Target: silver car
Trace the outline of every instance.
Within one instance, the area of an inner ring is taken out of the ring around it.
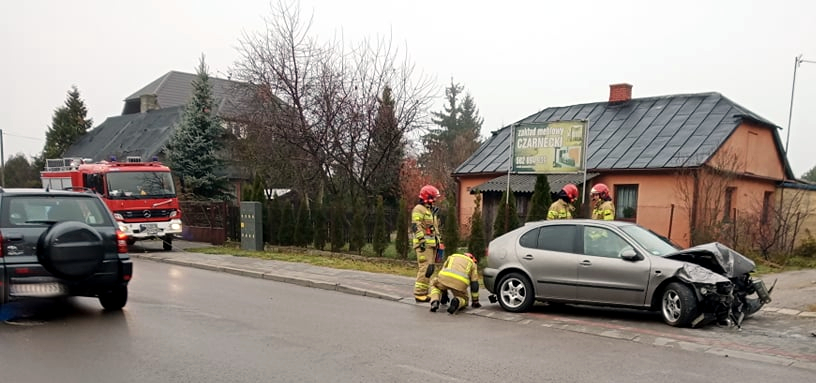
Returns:
[[[499,303],[503,309],[512,312],[528,311],[536,301],[572,303],[626,307],[660,311],[665,322],[670,325],[695,327],[714,322],[740,325],[743,319],[753,314],[770,301],[770,291],[761,280],[752,279],[750,274],[755,268],[754,262],[722,244],[713,243],[682,250],[654,232],[629,222],[574,219],[530,222],[491,241],[488,248],[487,265],[483,272],[484,285],[491,292],[490,301]]]

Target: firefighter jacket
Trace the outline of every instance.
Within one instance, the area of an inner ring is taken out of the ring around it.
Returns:
[[[469,257],[463,254],[455,253],[448,257],[444,263],[437,277],[440,283],[450,288],[458,291],[467,292],[472,282],[478,283],[478,267]],[[471,298],[474,302],[479,301],[479,291],[476,289],[470,292]]]
[[[413,243],[413,247],[416,248],[424,241],[426,247],[436,247],[441,243],[437,217],[435,215],[432,209],[421,203],[419,203],[413,208],[411,216],[412,221]]]
[[[548,220],[564,219],[568,219],[572,218],[572,212],[574,208],[571,204],[567,202],[562,199],[558,199],[558,200],[552,203],[549,209],[547,217]]]
[[[614,203],[610,200],[600,200],[594,207],[592,213],[592,219],[605,220],[614,220],[615,216],[615,210]]]

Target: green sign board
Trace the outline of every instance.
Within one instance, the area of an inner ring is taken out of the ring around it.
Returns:
[[[585,171],[585,141],[587,126],[587,120],[575,120],[573,121],[560,121],[540,123],[522,123],[514,127],[512,161],[512,171],[516,173],[577,173]]]

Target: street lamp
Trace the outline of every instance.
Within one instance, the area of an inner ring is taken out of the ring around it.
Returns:
[[[793,74],[793,78],[790,103],[788,123],[786,135],[785,150],[786,156],[788,152],[788,147],[790,135],[790,129],[792,116],[794,95],[795,90],[796,76],[798,66],[802,63],[816,63],[816,61],[802,59],[802,54],[795,57],[795,62]]]

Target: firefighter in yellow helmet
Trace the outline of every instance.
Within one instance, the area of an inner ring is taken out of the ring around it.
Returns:
[[[614,220],[615,216],[615,208],[607,186],[604,184],[600,183],[593,186],[590,193],[593,207],[592,215],[592,219],[605,220]]]
[[[457,253],[448,256],[437,276],[432,280],[430,297],[431,301],[430,312],[436,312],[440,304],[440,298],[442,294],[447,294],[447,290],[452,291],[453,297],[447,310],[449,314],[453,314],[459,310],[468,306],[468,289],[470,289],[470,296],[473,308],[480,308],[479,295],[478,269],[475,257],[470,253],[461,254]]]
[[[574,208],[572,204],[576,199],[578,195],[578,188],[573,184],[567,184],[558,192],[556,201],[552,203],[549,209],[547,217],[548,220],[565,219],[571,219]]]
[[[414,207],[411,213],[413,238],[413,247],[417,256],[418,270],[414,288],[415,302],[427,302],[431,299],[428,297],[430,277],[434,274],[437,251],[444,248],[441,241],[437,213],[438,209],[434,204],[441,196],[439,190],[430,184],[421,188],[418,202]]]

